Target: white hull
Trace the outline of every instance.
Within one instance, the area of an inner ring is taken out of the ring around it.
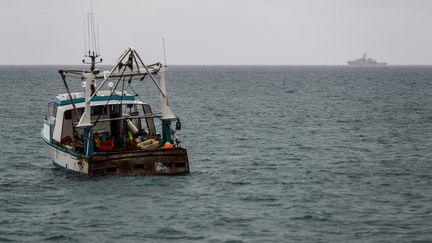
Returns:
[[[88,174],[88,162],[84,159],[79,159],[75,156],[66,152],[64,152],[51,146],[49,146],[49,150],[51,155],[51,159],[55,166],[61,169],[82,174]]]
[[[60,148],[57,148],[57,146],[49,142],[49,135],[50,125],[47,123],[45,123],[41,132],[41,136],[43,140],[48,146],[53,164],[58,168],[62,170],[83,174],[88,174],[89,168],[87,160],[83,159],[79,159],[79,157],[72,154],[64,151]]]
[[[104,175],[108,174],[139,175],[164,175],[185,174],[189,173],[189,166],[186,149],[181,148],[165,149],[147,150],[149,151],[140,150],[124,151],[117,153],[104,154],[96,155],[89,160],[79,154],[74,155],[74,152],[68,152],[63,148],[52,143],[48,142],[42,130],[42,137],[44,141],[48,146],[54,166],[63,171],[86,175]]]

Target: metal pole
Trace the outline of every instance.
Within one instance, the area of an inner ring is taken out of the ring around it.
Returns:
[[[138,58],[151,78],[154,83],[157,87],[162,95],[165,97],[166,97],[166,94],[165,93],[161,88],[154,77],[149,71],[147,67],[142,60],[136,51],[133,51],[134,53]]]
[[[65,77],[66,76],[62,73],[64,72],[63,70],[59,70],[59,74],[60,74],[64,84],[70,100],[73,107],[74,112],[77,119],[79,119],[79,116],[72,96],[66,80]]]
[[[104,79],[99,86],[95,91],[94,94],[90,97],[90,101],[93,98],[102,87],[104,83],[105,83],[115,70],[118,66],[120,62],[121,63],[125,57],[125,56],[131,52],[131,48],[128,48],[122,56],[120,56],[119,61],[117,63],[110,72]]]

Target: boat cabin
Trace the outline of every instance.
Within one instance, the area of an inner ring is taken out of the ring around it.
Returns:
[[[92,130],[93,140],[93,148],[95,153],[123,150],[130,150],[139,148],[139,144],[144,140],[152,139],[158,141],[158,145],[162,145],[161,135],[156,132],[155,119],[161,115],[153,113],[150,105],[140,100],[136,100],[136,96],[126,94],[122,96],[119,92],[112,96],[109,91],[99,91],[98,95],[93,98],[91,102],[91,120],[94,125]],[[84,93],[80,92],[76,93],[72,93],[73,101],[69,99],[68,94],[59,94],[49,105],[50,120],[55,121],[50,127],[48,136],[52,143],[79,153],[84,153],[84,128],[75,127],[84,111]],[[168,142],[173,142],[169,137]]]

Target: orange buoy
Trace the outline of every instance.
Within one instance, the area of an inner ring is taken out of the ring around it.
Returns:
[[[167,149],[171,149],[175,147],[171,144],[172,143],[166,142],[163,148]]]

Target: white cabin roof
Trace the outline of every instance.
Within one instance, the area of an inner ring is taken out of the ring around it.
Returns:
[[[98,91],[96,96],[93,97],[91,101],[91,106],[105,105],[109,100],[108,104],[145,104],[141,101],[137,99],[136,100],[136,96],[129,94],[125,93],[123,96],[120,91],[116,91],[111,97],[111,91],[107,90],[102,91]],[[54,98],[53,102],[60,106],[72,107],[72,101],[76,107],[84,107],[85,101],[85,92],[75,92],[71,93],[72,99],[71,101],[68,94],[59,94]]]

